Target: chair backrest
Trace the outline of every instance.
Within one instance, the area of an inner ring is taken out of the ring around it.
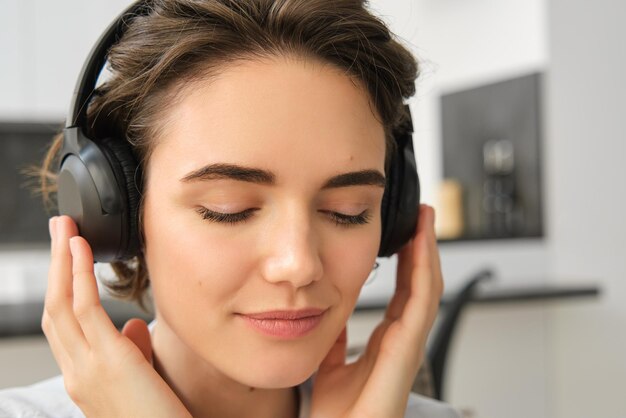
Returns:
[[[427,350],[427,360],[430,364],[432,376],[434,395],[436,399],[443,400],[443,391],[446,362],[450,344],[459,320],[465,306],[471,299],[477,284],[482,281],[493,277],[493,271],[490,269],[484,269],[471,277],[454,296],[449,302],[445,303],[440,314],[441,318],[436,328],[431,335],[431,341]]]

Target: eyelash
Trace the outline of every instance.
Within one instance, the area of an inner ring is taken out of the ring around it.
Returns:
[[[203,219],[208,220],[213,222],[224,223],[233,225],[238,223],[242,223],[250,219],[252,212],[259,210],[253,208],[245,210],[241,212],[230,214],[212,211],[204,207],[199,207],[197,211]],[[347,228],[369,223],[371,217],[368,211],[366,210],[357,215],[347,215],[330,211],[323,211],[321,212],[329,214],[334,223],[338,226]]]

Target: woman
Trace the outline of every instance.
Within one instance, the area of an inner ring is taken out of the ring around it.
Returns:
[[[346,323],[378,254],[381,237],[381,204],[393,146],[393,130],[405,121],[402,100],[412,95],[418,68],[412,55],[392,38],[384,24],[368,12],[360,1],[161,0],[147,3],[144,13],[126,21],[125,35],[109,50],[110,78],[95,91],[87,109],[87,128],[92,138],[126,138],[141,165],[139,225],[141,247],[135,258],[111,263],[119,279],[108,286],[119,295],[143,303],[152,296],[156,318],[149,329],[143,321],[130,320],[119,334],[100,305],[90,246],[68,215],[51,218],[52,256],[42,327],[63,375],[27,388],[7,390],[0,397],[0,413],[39,413],[44,416],[223,417],[347,417],[458,416],[450,407],[409,393],[422,359],[424,344],[435,317],[443,286],[433,228],[434,210],[422,204],[414,237],[399,252],[396,292],[383,320],[371,337],[366,351],[356,362],[346,364]],[[47,171],[61,146],[62,137],[56,138],[43,171]]]

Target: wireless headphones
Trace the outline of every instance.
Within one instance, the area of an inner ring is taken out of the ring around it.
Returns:
[[[141,244],[139,226],[139,207],[141,192],[141,170],[126,138],[90,138],[85,135],[87,107],[99,76],[106,63],[108,51],[121,37],[129,21],[136,16],[147,15],[151,9],[146,1],[138,1],[129,7],[112,22],[93,47],[83,66],[77,82],[68,113],[61,152],[58,179],[58,205],[60,214],[70,216],[76,223],[80,233],[90,244],[96,261],[109,262],[129,259],[141,253]],[[412,140],[413,130],[409,106],[404,105],[408,121],[393,132],[397,147],[390,164],[382,204],[382,234],[378,256],[387,257],[398,251],[414,234],[417,222],[420,190]]]

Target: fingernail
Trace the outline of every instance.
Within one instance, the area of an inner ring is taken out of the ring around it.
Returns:
[[[56,234],[56,216],[54,216],[49,219],[49,233],[52,241],[54,241]]]
[[[77,242],[76,236],[69,238],[70,250],[73,257],[77,252],[77,247],[76,247],[78,243]]]
[[[58,216],[57,219],[55,221],[55,237],[59,237],[60,236],[61,228],[60,218]]]

